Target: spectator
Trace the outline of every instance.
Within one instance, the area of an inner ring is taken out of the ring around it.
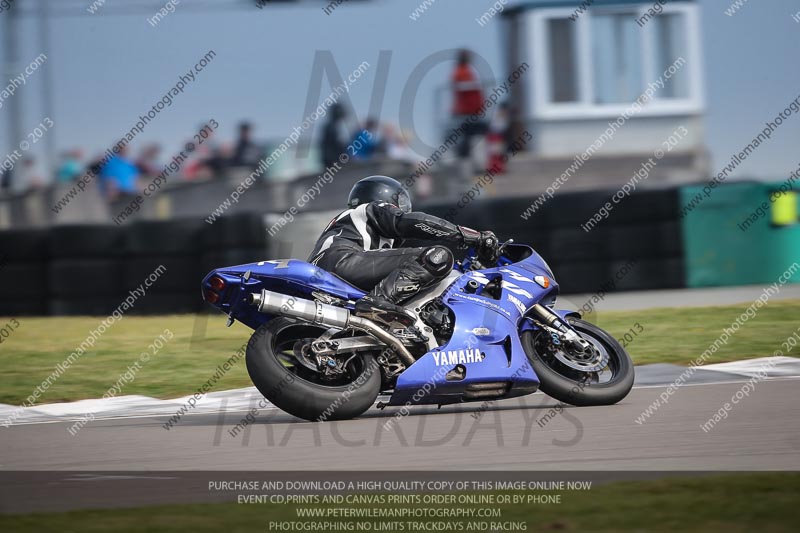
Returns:
[[[508,141],[509,131],[510,127],[509,122],[509,107],[507,102],[502,102],[499,106],[497,111],[489,122],[487,137],[487,170],[495,174],[501,174],[506,173],[505,154],[509,152],[510,148]]]
[[[1,173],[0,174],[0,192],[9,193],[13,179],[13,173],[14,169],[12,165],[10,168],[8,168]]]
[[[368,118],[363,129],[356,132],[351,143],[353,147],[354,155],[355,159],[366,160],[371,159],[377,155],[382,155],[386,153],[386,147],[378,126],[378,122],[373,118]]]
[[[56,182],[60,184],[73,182],[79,178],[82,172],[82,163],[81,161],[83,156],[82,151],[78,149],[74,149],[63,153],[62,158],[56,173]]]
[[[103,165],[104,154],[98,154],[92,159],[91,159],[84,170],[85,173],[89,173],[92,175],[97,177],[99,183],[99,178]],[[98,183],[98,188],[102,187]]]
[[[135,165],[139,174],[148,180],[154,178],[160,174],[162,169],[158,162],[158,158],[161,151],[161,147],[155,143],[149,145],[143,149],[139,157],[136,161]]]
[[[463,159],[469,158],[471,154],[471,140],[473,136],[482,135],[487,131],[485,123],[478,121],[473,122],[467,120],[472,116],[480,113],[484,100],[482,85],[471,63],[471,52],[463,48],[459,53],[456,66],[451,79],[453,91],[453,118],[459,124],[466,122],[465,131],[458,149],[458,156]]]
[[[329,168],[335,163],[339,161],[339,157],[346,149],[347,144],[343,140],[344,120],[346,114],[342,106],[338,102],[330,106],[328,121],[324,124],[321,143],[322,161],[325,168]]]
[[[123,146],[118,153],[111,157],[100,170],[100,178],[99,182],[103,196],[110,201],[118,200],[121,196],[134,195],[138,192],[136,187],[139,176],[139,171],[136,165],[128,159],[128,146]]]
[[[411,149],[406,140],[407,138],[411,138],[413,134],[410,132],[397,132],[391,125],[387,125],[384,129],[383,135],[385,142],[387,156],[393,160],[400,161],[411,164],[413,168],[412,174],[416,176],[412,181],[404,184],[408,189],[413,189],[415,198],[420,199],[425,199],[433,195],[433,179],[429,174],[417,172],[423,159]]]
[[[229,145],[227,148],[221,146],[215,139],[215,132],[210,131],[208,136],[203,143],[196,147],[195,151],[190,155],[188,161],[184,164],[183,171],[184,178],[188,180],[198,180],[209,179],[222,176],[226,167],[226,161],[232,158],[232,152]],[[202,125],[200,129],[206,126]]]
[[[21,182],[26,190],[35,190],[43,188],[45,183],[43,177],[44,175],[36,161],[35,157],[31,156],[26,156],[22,161]]]
[[[415,164],[420,163],[420,158],[409,146],[402,133],[396,131],[392,125],[386,125],[383,129],[383,137],[386,153],[390,159]]]
[[[251,124],[247,122],[243,122],[239,124],[239,136],[234,151],[233,157],[231,161],[231,166],[255,168],[258,165],[263,153],[263,148],[255,144],[251,139],[252,129]]]

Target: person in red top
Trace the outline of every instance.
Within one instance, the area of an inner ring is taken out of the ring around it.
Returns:
[[[452,74],[453,100],[453,118],[459,124],[468,120],[470,116],[479,114],[484,103],[484,98],[481,81],[471,64],[471,52],[463,48],[459,53],[456,67]],[[481,120],[467,123],[462,141],[458,147],[459,158],[470,158],[470,141],[472,136],[485,134],[486,126]]]
[[[471,55],[469,51],[465,49],[459,52],[457,64],[452,76],[452,82],[454,93],[454,103],[453,114],[457,116],[462,114],[468,116],[474,114],[479,113],[483,102],[483,97],[482,86],[471,64]]]

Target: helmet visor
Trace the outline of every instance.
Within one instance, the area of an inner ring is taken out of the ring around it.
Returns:
[[[408,213],[412,211],[412,207],[410,198],[408,194],[405,190],[401,190],[398,195],[398,206],[404,213]]]

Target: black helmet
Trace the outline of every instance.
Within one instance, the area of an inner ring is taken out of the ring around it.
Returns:
[[[352,187],[348,200],[348,208],[354,208],[359,205],[376,201],[384,201],[395,205],[403,211],[407,213],[411,211],[411,201],[407,192],[397,180],[386,176],[375,175],[361,179]]]

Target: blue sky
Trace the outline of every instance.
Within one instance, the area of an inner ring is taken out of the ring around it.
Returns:
[[[408,18],[418,1],[378,0],[367,3],[343,4],[329,16],[321,11],[322,2],[304,7],[280,5],[227,12],[193,13],[180,6],[156,27],[149,26],[144,15],[106,16],[86,14],[52,21],[52,50],[48,55],[54,83],[54,134],[58,150],[79,146],[96,153],[108,147],[144,113],[210,48],[218,56],[183,94],[149,126],[137,144],[157,140],[165,146],[165,158],[176,151],[204,120],[214,118],[220,123],[220,137],[233,138],[237,121],[247,118],[256,125],[256,137],[280,139],[302,121],[315,50],[331,50],[343,75],[365,60],[373,66],[353,87],[350,95],[361,117],[365,117],[381,50],[393,51],[381,119],[397,123],[402,92],[411,71],[427,56],[440,50],[467,46],[480,52],[498,76],[503,75],[498,20],[481,27],[475,21],[494,1],[438,0],[418,21]],[[775,0],[747,3],[733,18],[724,15],[728,0],[701,0],[704,53],[707,143],[712,154],[712,169],[718,169],[747,143],[788,102],[800,94],[800,72],[795,54],[800,47],[800,25],[791,18],[800,8],[797,0]],[[737,176],[780,178],[800,164],[800,116],[795,116],[737,169]],[[416,99],[415,119],[420,132],[428,143],[435,143],[433,89],[445,81],[450,66],[442,65],[426,76]],[[40,71],[13,97],[23,102],[25,131],[31,129],[44,118],[40,98],[44,77]],[[35,21],[23,21],[23,60],[38,56]],[[0,109],[0,149],[3,155],[9,150],[7,105]],[[107,5],[124,0],[107,0]]]

